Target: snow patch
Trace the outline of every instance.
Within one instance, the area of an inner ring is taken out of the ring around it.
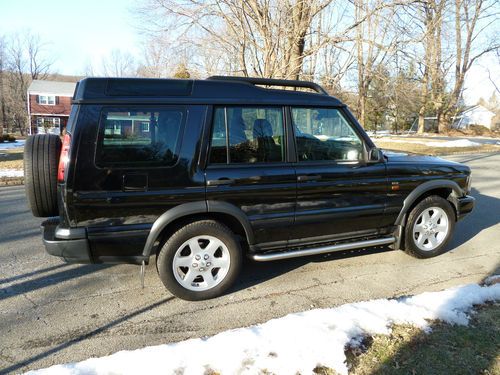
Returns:
[[[426,142],[424,143],[428,146],[437,147],[452,147],[450,148],[459,147],[472,147],[481,146],[481,144],[476,142],[471,141],[467,139],[462,139],[460,140],[449,141],[441,142]]]
[[[24,174],[23,170],[11,169],[0,169],[0,177],[23,177],[24,175]]]
[[[24,147],[25,141],[26,140],[18,140],[14,142],[0,142],[0,151],[12,149],[20,148]]]
[[[208,369],[224,374],[256,374],[264,370],[279,374],[309,374],[318,365],[330,367],[342,374],[347,374],[344,351],[347,344],[356,345],[364,335],[389,334],[393,324],[411,324],[424,329],[429,329],[429,320],[441,320],[450,324],[467,325],[469,320],[467,313],[474,305],[500,299],[500,284],[485,286],[472,284],[437,292],[431,292],[395,300],[381,299],[343,305],[335,308],[311,310],[307,312],[292,314],[255,326],[227,331],[208,338],[189,340],[177,343],[148,347],[132,351],[122,351],[106,357],[89,359],[81,362],[54,366],[29,373],[38,374],[76,375],[81,374],[168,374],[181,372],[187,375],[204,373]]]

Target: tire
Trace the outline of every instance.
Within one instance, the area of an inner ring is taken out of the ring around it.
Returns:
[[[430,258],[441,254],[445,252],[446,246],[450,239],[455,227],[455,213],[450,203],[442,197],[433,195],[424,199],[415,206],[410,213],[405,229],[405,251],[409,254],[417,258]]]
[[[57,179],[58,165],[61,149],[61,141],[58,135],[51,134],[38,134],[27,138],[24,149],[24,167],[25,189],[29,205],[34,216],[39,217],[49,217],[58,215],[57,194]]]
[[[213,220],[201,220],[189,224],[175,232],[163,245],[157,257],[157,267],[160,279],[170,292],[181,299],[193,301],[204,300],[217,297],[225,293],[232,285],[238,277],[242,264],[242,252],[239,242],[234,235],[225,225]]]

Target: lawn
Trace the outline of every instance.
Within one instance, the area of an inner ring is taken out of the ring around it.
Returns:
[[[500,152],[500,145],[490,144],[484,144],[476,146],[462,147],[439,147],[422,144],[427,142],[436,143],[444,143],[444,141],[440,141],[429,138],[413,138],[409,139],[399,138],[394,139],[385,137],[382,138],[374,138],[373,141],[377,147],[387,150],[410,152],[429,155],[441,155],[457,153],[491,152]]]
[[[23,148],[14,148],[16,149],[4,150],[0,150],[0,171],[11,170],[23,170]],[[4,177],[0,176],[0,186],[9,185],[15,185],[22,184],[25,178],[21,177]]]
[[[395,326],[389,336],[380,335],[365,341],[366,351],[348,350],[346,354],[350,365],[350,374],[356,375],[377,374],[399,375],[404,374],[500,374],[500,304],[488,304],[479,308],[471,320],[468,326],[451,325],[438,322],[432,325],[432,332],[428,334],[412,326]]]

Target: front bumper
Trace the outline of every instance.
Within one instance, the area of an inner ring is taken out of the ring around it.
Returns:
[[[89,242],[85,235],[81,235],[82,231],[79,231],[79,235],[76,235],[64,232],[62,237],[65,238],[56,237],[56,233],[59,222],[59,218],[51,218],[41,223],[41,228],[43,240],[47,253],[60,258],[69,263],[83,263],[85,264],[92,263]]]
[[[475,198],[471,196],[467,195],[457,199],[457,219],[460,220],[473,210],[475,203]]]

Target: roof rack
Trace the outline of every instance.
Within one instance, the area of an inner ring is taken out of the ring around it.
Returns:
[[[281,86],[286,87],[298,87],[307,88],[311,89],[320,94],[329,95],[324,88],[317,84],[313,82],[307,81],[294,80],[276,79],[267,78],[247,77],[225,76],[211,76],[206,79],[211,80],[236,81],[249,83],[255,85]]]

